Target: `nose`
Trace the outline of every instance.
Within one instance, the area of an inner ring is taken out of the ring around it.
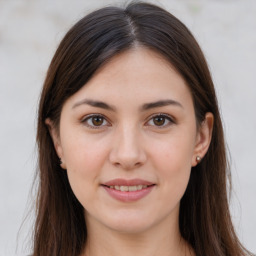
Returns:
[[[125,127],[119,129],[115,133],[111,150],[109,157],[111,163],[116,166],[124,169],[129,170],[137,168],[141,166],[145,163],[147,158],[145,150],[143,148],[143,143],[140,132],[134,127],[123,126]]]

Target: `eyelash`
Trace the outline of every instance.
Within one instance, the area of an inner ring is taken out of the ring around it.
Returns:
[[[100,114],[93,114],[86,116],[81,122],[84,124],[88,127],[94,129],[99,129],[106,126],[111,126],[110,122],[107,119],[104,115]],[[95,118],[101,118],[103,119],[103,123],[106,122],[107,122],[107,124],[99,125],[98,126],[93,124],[92,119]],[[92,123],[92,124],[87,123],[90,122]]]
[[[147,122],[147,124],[151,121],[153,122],[154,118],[163,118],[164,120],[164,125],[160,125],[160,126],[153,124],[151,125],[156,127],[159,129],[162,129],[168,127],[173,124],[175,124],[174,118],[170,116],[170,115],[162,113],[157,113],[159,114],[155,114],[151,116]],[[168,122],[167,124],[165,123]],[[149,126],[150,126],[150,125],[146,125]]]
[[[92,114],[87,116],[81,121],[81,122],[91,129],[99,129],[103,127],[110,126],[112,125],[110,123],[104,115],[100,114]],[[168,127],[173,124],[175,124],[175,122],[171,116],[167,114],[159,113],[151,116],[150,117],[148,121],[146,122],[146,126],[154,126],[160,129],[162,129]],[[154,124],[150,125],[150,121],[154,122],[154,118],[163,118],[164,120],[164,125],[159,125],[159,126]],[[92,123],[93,118],[101,118],[104,124],[96,125]],[[166,121],[168,122],[166,125]],[[88,123],[91,122],[91,124]]]

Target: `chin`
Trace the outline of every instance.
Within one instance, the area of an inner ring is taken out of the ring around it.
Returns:
[[[152,227],[157,221],[157,220],[153,215],[149,216],[148,214],[139,212],[138,211],[126,212],[128,211],[121,213],[117,214],[113,214],[108,218],[104,220],[106,226],[111,229],[118,232],[123,233],[131,234],[142,233],[146,231]]]
[[[151,225],[148,223],[141,223],[135,222],[131,220],[132,221],[127,221],[119,223],[118,224],[114,223],[109,226],[109,228],[117,232],[127,234],[140,234],[145,232],[149,229]]]

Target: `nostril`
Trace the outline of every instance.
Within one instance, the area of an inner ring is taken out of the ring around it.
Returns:
[[[132,162],[115,162],[113,163],[115,167],[120,168],[126,169],[128,170],[140,167],[143,163],[139,162],[134,162],[136,163]]]
[[[142,165],[142,163],[141,162],[137,162],[135,165],[136,167],[137,165],[137,167]]]
[[[121,164],[117,162],[113,164],[117,167],[121,166]]]

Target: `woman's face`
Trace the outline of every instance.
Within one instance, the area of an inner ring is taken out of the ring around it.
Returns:
[[[63,162],[62,167],[67,169],[70,184],[75,195],[85,209],[85,218],[89,227],[94,225],[124,232],[141,232],[157,226],[161,223],[178,225],[179,203],[186,189],[189,179],[192,166],[196,165],[196,155],[203,156],[207,149],[210,139],[209,121],[197,131],[194,109],[191,94],[183,79],[172,67],[168,62],[152,51],[140,47],[115,56],[111,61],[98,71],[90,81],[76,93],[65,102],[61,113],[59,137],[52,133],[56,149]]]

